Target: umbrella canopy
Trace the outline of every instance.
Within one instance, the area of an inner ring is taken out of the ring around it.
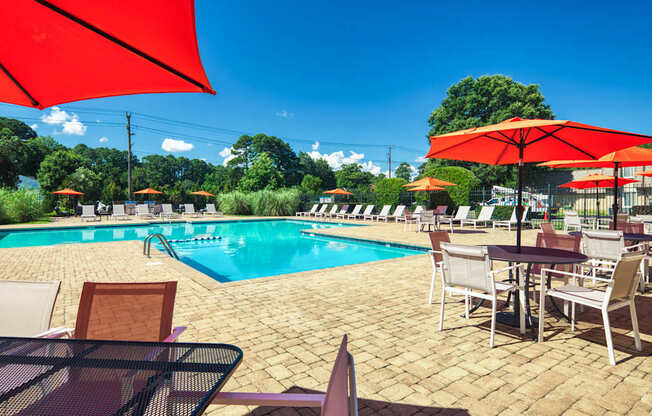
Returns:
[[[84,193],[80,192],[67,188],[64,189],[52,192],[51,193],[51,194],[66,195],[74,195],[78,196],[80,195],[84,195]]]
[[[337,188],[335,189],[322,192],[325,194],[344,195],[352,195],[354,194],[341,188]]]
[[[190,192],[191,195],[205,196],[208,197],[214,197],[215,195],[208,192],[201,190],[203,191],[200,191]]]
[[[613,181],[613,185],[614,202],[613,206],[614,224],[617,224],[618,200],[618,195],[617,191],[621,180],[618,176],[618,169],[621,167],[631,167],[652,165],[652,149],[648,149],[635,146],[609,153],[596,160],[559,160],[542,163],[538,165],[553,168],[613,168],[615,180]]]
[[[164,193],[151,188],[148,188],[134,192],[134,194],[160,194]]]
[[[652,175],[652,171],[643,171],[641,172],[637,172],[634,174],[647,177],[651,177]]]
[[[435,186],[425,184],[427,185],[422,185],[414,187],[410,189],[408,189],[409,192],[426,191],[430,191],[445,190],[445,188],[440,186]]]
[[[629,147],[651,142],[652,136],[624,132],[587,125],[566,120],[529,120],[516,117],[497,124],[463,130],[431,137],[431,147],[426,157],[469,161],[495,165],[519,163],[517,211],[517,238],[516,244],[519,251],[521,244],[522,190],[522,169],[523,163],[558,159],[562,157],[576,159],[596,159],[610,152]]]
[[[58,0],[11,1],[3,5],[3,20],[7,23],[0,26],[0,57],[0,101],[42,109],[57,104],[93,98],[142,93],[183,92],[204,92],[214,94],[201,63],[196,38],[194,0],[182,0],[163,2],[156,0],[143,0],[122,5],[109,1]]]
[[[616,185],[616,179],[614,176],[610,176],[599,174],[592,174],[583,178],[569,182],[559,186],[559,187],[579,189],[600,188],[610,188]],[[623,186],[627,184],[639,182],[637,180],[622,178],[618,178],[618,186]]]
[[[427,186],[456,186],[456,184],[450,182],[429,177],[426,177],[401,186],[405,187],[413,187],[426,185]]]

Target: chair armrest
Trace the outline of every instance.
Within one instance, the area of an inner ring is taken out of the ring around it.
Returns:
[[[548,273],[560,274],[563,275],[577,278],[595,280],[605,282],[607,283],[612,282],[612,279],[607,279],[596,277],[589,275],[585,275],[577,273],[569,272],[558,270],[546,268],[541,268],[541,277],[543,282],[544,276]],[[594,269],[606,271],[613,272],[613,269],[608,269],[604,268],[594,267]]]
[[[632,249],[646,248],[648,248],[647,247],[649,243],[645,242],[643,243],[641,243],[634,245],[624,247],[624,251],[627,252],[634,250]]]
[[[520,263],[510,266],[500,269],[496,270],[493,270],[489,273],[493,275],[505,272],[519,268],[523,269],[525,266],[525,264],[523,263]]]
[[[74,332],[73,328],[58,327],[56,328],[52,328],[48,330],[33,336],[39,338],[61,338],[65,336],[72,338]]]
[[[184,326],[174,327],[171,334],[162,341],[164,342],[174,342],[179,335],[186,330],[187,327]]]

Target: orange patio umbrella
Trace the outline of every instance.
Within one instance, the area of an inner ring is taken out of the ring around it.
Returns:
[[[613,208],[614,224],[617,224],[618,200],[618,191],[619,183],[624,179],[618,178],[618,169],[621,167],[631,167],[652,165],[652,149],[648,149],[635,146],[608,153],[596,160],[558,160],[542,163],[538,165],[553,168],[614,168],[614,179],[612,184],[614,195],[614,203]]]
[[[496,165],[519,163],[518,173],[517,232],[516,244],[519,251],[521,244],[521,226],[523,174],[523,164],[529,162],[538,162],[558,159],[562,157],[579,160],[596,159],[608,153],[625,148],[652,142],[652,136],[625,132],[588,125],[566,120],[523,119],[515,117],[496,124],[462,130],[430,137],[431,146],[426,158],[435,158],[461,160]]]
[[[70,202],[70,196],[77,196],[84,195],[84,193],[80,192],[74,190],[69,188],[64,188],[66,189],[59,190],[52,192],[51,193],[51,194],[64,195],[68,196],[68,202]]]
[[[201,190],[203,191],[200,191],[190,192],[191,195],[195,195],[209,197],[215,197],[215,195],[214,194]]]
[[[337,188],[335,189],[322,192],[325,194],[344,195],[352,195],[354,194],[341,188]]]
[[[429,177],[425,177],[415,181],[401,186],[405,187],[429,186],[456,186],[456,184],[450,182]]]
[[[643,171],[641,172],[637,172],[634,174],[647,177],[651,177],[652,175],[652,171]]]
[[[151,188],[145,188],[145,189],[134,192],[134,194],[162,194],[164,193]]]
[[[587,176],[558,186],[561,188],[588,189],[596,188],[596,225],[599,218],[599,195],[598,188],[609,188],[617,186],[623,186],[627,184],[639,182],[635,180],[623,178],[618,179],[617,177],[598,174],[591,174]]]
[[[445,190],[445,188],[440,186],[422,185],[421,186],[417,186],[407,190],[410,192],[425,191],[432,191]]]

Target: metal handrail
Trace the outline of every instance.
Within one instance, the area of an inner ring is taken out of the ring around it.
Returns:
[[[155,234],[150,234],[145,238],[144,243],[143,250],[143,254],[150,258],[151,246],[151,241],[155,238],[157,238],[163,246],[170,257],[172,257],[178,260],[178,256],[175,251],[171,246],[165,236],[159,233],[153,233]]]

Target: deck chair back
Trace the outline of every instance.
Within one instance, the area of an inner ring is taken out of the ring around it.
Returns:
[[[606,304],[613,300],[624,299],[629,299],[634,296],[638,284],[637,280],[638,276],[637,274],[641,263],[645,256],[645,254],[633,252],[624,254],[616,266],[613,275],[611,286],[607,291],[608,296],[605,297]]]
[[[319,213],[325,213],[326,210],[328,206],[328,204],[323,204],[319,211]]]
[[[510,217],[509,222],[512,223],[516,223],[517,221],[516,211],[516,207],[515,206]]]
[[[163,214],[168,215],[173,215],[174,213],[172,209],[172,205],[170,204],[163,204],[161,205]]]
[[[564,211],[564,220],[567,226],[581,226],[581,221],[579,215],[576,211]]]
[[[362,208],[362,205],[359,204],[355,206],[351,214],[351,215],[355,215],[359,214]]]
[[[41,282],[37,281],[18,281],[0,280],[0,336],[30,337],[46,331],[49,329],[54,306],[60,285],[60,281]]]
[[[213,214],[217,213],[215,206],[213,203],[207,203],[206,206],[206,212],[209,213]]]
[[[124,205],[120,204],[114,204],[112,207],[112,214],[115,216],[122,216],[126,215],[125,212]]]
[[[441,243],[450,243],[450,237],[448,232],[444,231],[438,231],[434,232],[428,232],[431,243],[432,249],[435,253],[433,255],[435,262],[440,262],[444,259],[441,253]]]
[[[443,276],[447,286],[459,286],[487,292],[494,293],[495,289],[489,273],[491,270],[491,263],[488,256],[487,248],[483,246],[473,246],[459,245],[447,243],[441,243],[441,247],[443,256],[444,270]]]
[[[136,213],[139,215],[149,215],[149,210],[147,205],[143,204],[138,204],[136,207]]]
[[[177,285],[176,281],[168,282],[144,283],[106,283],[84,282],[80,300],[75,329],[75,338],[84,339],[129,340],[148,341],[162,341],[171,335],[174,304]]]
[[[447,205],[438,205],[434,211],[435,214],[444,215],[446,214],[448,207]]]
[[[591,258],[617,261],[621,258],[624,248],[623,231],[601,230],[586,230],[582,232],[583,238],[583,242],[584,254]]]
[[[384,205],[379,214],[379,216],[385,216],[389,215],[389,213],[391,209],[391,205]]]
[[[331,209],[329,213],[330,214],[336,214],[337,212],[338,206],[339,205],[335,204],[331,207]]]
[[[190,203],[191,204],[186,203],[185,205],[184,203],[184,213],[190,214],[194,214],[195,213],[194,204]]]
[[[454,218],[456,220],[460,220],[465,219],[467,218],[470,211],[470,206],[460,206]]]
[[[418,207],[417,205],[413,213],[414,216],[418,216],[424,209],[424,207],[420,205]]]
[[[552,233],[541,232],[537,234],[536,247],[558,249],[579,253],[581,249],[581,235],[570,235],[552,232]],[[532,264],[531,272],[535,274],[539,274],[542,268],[549,268],[553,265]],[[569,264],[567,265],[557,265],[554,270],[560,270],[566,272],[572,272],[574,266]],[[551,273],[551,276],[556,277],[564,277],[563,275]]]
[[[554,227],[551,222],[544,222],[540,224],[541,229],[544,234],[556,234]]]
[[[339,213],[342,214],[346,214],[348,211],[349,205],[347,204],[345,204],[341,209]]]
[[[495,207],[491,206],[483,206],[477,219],[483,221],[489,221],[491,218],[493,214]]]
[[[347,336],[344,334],[334,365],[329,381],[325,396],[321,414],[325,416],[332,416],[357,415],[357,410],[352,412],[357,405],[357,401],[355,397],[355,380],[351,377],[352,365],[352,358],[347,351]]]
[[[319,206],[319,204],[314,204],[310,210],[309,213],[315,213],[317,210]]]
[[[404,205],[400,205],[396,207],[396,208],[393,215],[395,217],[403,216],[405,208],[405,206]]]
[[[367,205],[364,212],[363,211],[363,215],[368,216],[366,215],[371,215],[373,211],[374,207],[374,205]]]
[[[94,205],[82,205],[82,216],[86,216],[93,217],[95,216],[95,212]]]

